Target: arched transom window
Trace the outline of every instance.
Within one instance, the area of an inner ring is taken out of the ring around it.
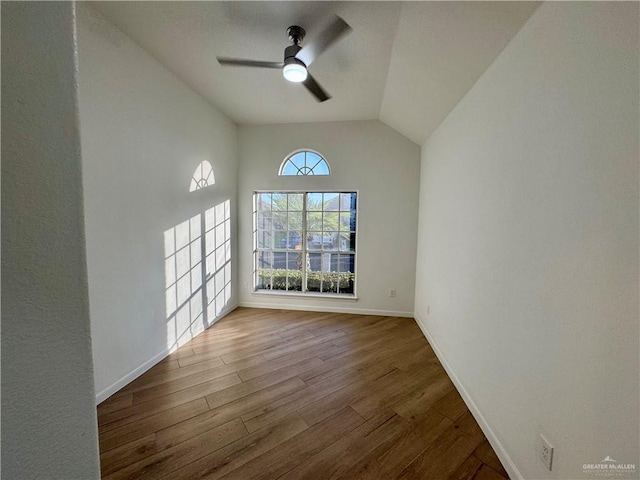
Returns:
[[[280,176],[313,175],[330,175],[330,168],[327,162],[321,155],[316,152],[308,150],[302,150],[289,155],[283,162],[280,168],[279,173]]]

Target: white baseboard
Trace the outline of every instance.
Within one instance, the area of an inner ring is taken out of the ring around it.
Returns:
[[[286,310],[321,312],[336,313],[359,314],[368,315],[389,316],[414,318],[413,312],[381,310],[341,307],[302,305],[280,304],[269,303],[248,302],[239,302],[240,307]]]
[[[452,369],[433,337],[428,331],[424,323],[417,314],[413,314],[416,322],[422,331],[443,367],[450,378],[491,445],[505,468],[511,479],[516,480],[523,480],[524,478],[489,425],[477,406],[464,386]]]
[[[106,388],[96,394],[96,405],[102,402],[148,370],[166,357],[169,353],[169,349],[165,349],[138,367],[134,369]]]
[[[112,384],[96,394],[96,406],[102,402],[144,373],[161,361],[170,353],[170,349],[166,348],[141,365],[132,370]],[[233,304],[224,309],[221,313],[219,317],[214,320],[207,328],[209,328],[215,324],[236,308],[237,308],[238,304]]]

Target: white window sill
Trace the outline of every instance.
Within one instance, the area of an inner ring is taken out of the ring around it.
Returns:
[[[347,294],[327,294],[311,292],[302,292],[278,291],[259,290],[251,292],[251,296],[273,296],[278,297],[287,296],[301,298],[308,298],[330,300],[356,301],[359,299],[355,295]]]

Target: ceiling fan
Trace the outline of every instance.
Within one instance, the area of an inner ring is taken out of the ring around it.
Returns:
[[[287,28],[287,34],[292,44],[284,49],[284,62],[277,62],[241,59],[225,57],[217,57],[218,62],[222,65],[229,66],[252,67],[275,69],[282,69],[284,78],[292,82],[298,82],[303,84],[319,102],[324,102],[332,97],[320,86],[307,69],[316,58],[330,47],[334,43],[352,30],[350,26],[337,15],[333,22],[317,37],[303,46],[300,45],[306,33],[302,27],[294,25]]]

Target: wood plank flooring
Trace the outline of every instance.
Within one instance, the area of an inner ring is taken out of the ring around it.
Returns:
[[[404,318],[239,308],[98,406],[99,437],[102,479],[237,479],[242,480],[357,479],[388,480],[397,479],[506,479],[507,474],[413,319]]]

